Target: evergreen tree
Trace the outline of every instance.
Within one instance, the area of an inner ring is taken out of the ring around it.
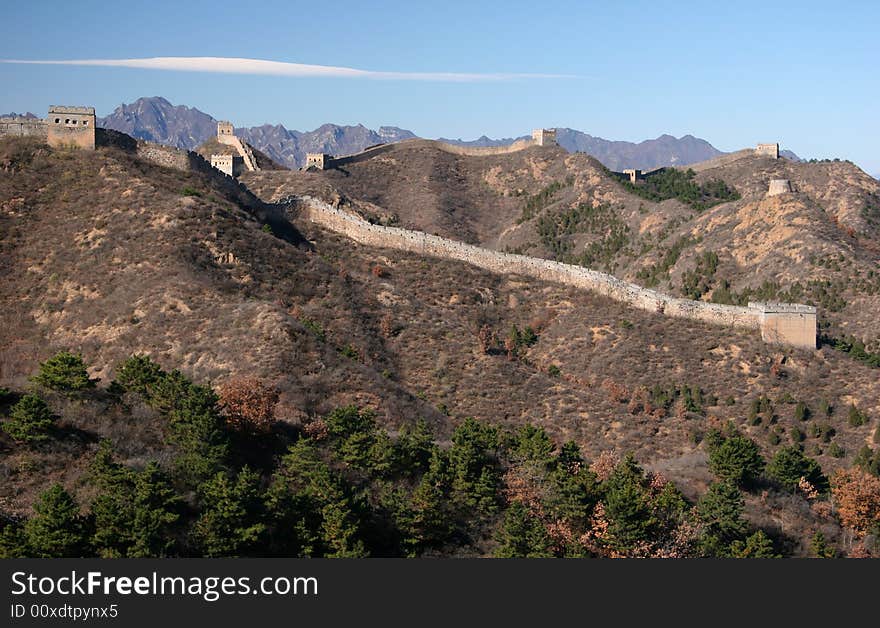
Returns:
[[[498,447],[498,434],[496,429],[482,424],[471,418],[467,418],[453,433],[452,438],[453,444],[448,453],[452,478],[452,487],[458,502],[464,509],[474,509],[483,517],[497,512],[498,502],[497,492],[500,475],[497,466],[496,451]]]
[[[762,530],[758,530],[747,538],[744,542],[740,540],[734,541],[731,545],[730,550],[732,558],[780,558],[781,556],[775,552],[773,544],[771,540]]]
[[[427,423],[422,419],[411,425],[405,425],[401,428],[397,438],[394,443],[394,464],[395,472],[400,475],[418,475],[427,470],[435,448],[434,437]]]
[[[743,486],[755,481],[761,475],[765,464],[757,444],[752,440],[744,436],[737,434],[727,437],[721,436],[716,432],[707,437],[709,445],[709,466],[712,471],[720,480],[732,482],[738,486]]]
[[[290,448],[274,478],[267,502],[273,519],[276,538],[283,542],[286,533],[295,538],[287,538],[288,547],[297,545],[303,555],[322,555],[328,557],[350,557],[367,555],[367,549],[360,536],[361,523],[355,502],[352,498],[350,488],[344,480],[330,469],[320,457],[313,443],[306,439],[301,439]],[[305,513],[292,528],[283,529],[285,524],[289,525]]]
[[[71,353],[67,351],[62,351],[40,364],[38,374],[32,378],[34,382],[53,390],[66,393],[76,393],[95,387],[95,381],[90,379],[81,355]]]
[[[176,464],[182,478],[195,485],[212,477],[223,468],[223,463],[228,453],[229,440],[224,421],[217,408],[217,396],[210,387],[193,384],[176,370],[159,379],[150,389],[149,404],[167,415],[171,442],[178,445],[180,451]]]
[[[502,524],[496,536],[499,544],[494,555],[499,558],[521,558],[552,557],[551,542],[542,522],[531,514],[521,502],[513,502],[506,511]]]
[[[48,439],[48,432],[54,424],[54,418],[51,411],[45,401],[35,393],[29,393],[20,398],[18,402],[11,409],[9,419],[0,426],[6,432],[16,441],[29,444],[42,442]]]
[[[173,526],[179,519],[179,499],[156,463],[152,461],[139,473],[113,461],[109,441],[103,441],[92,465],[91,475],[100,492],[93,503],[91,511],[94,522],[94,532],[92,543],[99,555],[106,557],[160,557],[166,555],[174,545]]]
[[[812,536],[810,544],[810,552],[813,557],[818,558],[834,558],[836,555],[834,548],[828,545],[824,535],[820,529]]]
[[[536,427],[528,423],[518,431],[514,442],[513,453],[516,458],[523,460],[532,462],[543,465],[549,465],[552,459],[553,443],[543,428]]]
[[[797,488],[799,482],[802,477],[809,481],[820,493],[829,490],[829,484],[818,463],[804,454],[798,446],[793,445],[779,449],[767,468],[767,474],[784,488],[793,491]]]
[[[139,394],[145,399],[149,398],[151,389],[163,378],[165,374],[160,367],[147,356],[133,355],[127,359],[117,367],[115,383],[125,391]]]
[[[636,463],[632,454],[628,454],[617,466],[602,487],[604,495],[603,501],[609,524],[610,544],[614,549],[624,552],[650,540],[658,521],[654,518],[645,486],[644,472]]]
[[[20,523],[0,510],[0,559],[23,558],[29,555],[26,538],[23,527]]]
[[[452,530],[451,514],[448,507],[448,503],[452,482],[447,458],[439,448],[435,448],[431,456],[428,469],[413,492],[410,502],[410,515],[404,526],[404,545],[412,553],[419,553],[428,547],[439,545],[447,539]]]
[[[245,467],[234,478],[223,472],[219,472],[200,487],[201,514],[194,524],[193,535],[203,555],[209,557],[242,555],[257,545],[265,530],[263,520],[263,506],[259,486],[259,475]]]
[[[43,558],[79,557],[86,554],[87,546],[86,524],[74,499],[60,484],[55,484],[46,491],[42,493],[34,508],[36,514],[27,521],[24,528],[26,542],[31,556]]]
[[[718,555],[734,541],[742,538],[748,530],[748,525],[742,517],[744,502],[741,492],[730,482],[716,482],[710,486],[706,493],[701,497],[695,509],[696,518],[704,525],[705,537],[702,542],[704,553],[711,555]]]

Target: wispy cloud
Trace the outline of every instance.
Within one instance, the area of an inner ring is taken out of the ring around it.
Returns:
[[[544,79],[577,78],[573,75],[530,73],[480,73],[376,71],[344,67],[326,66],[243,58],[209,57],[153,57],[152,58],[112,59],[46,60],[0,60],[0,63],[15,64],[90,66],[117,67],[175,71],[260,75],[306,78],[333,78],[456,82],[507,81],[522,79]]]

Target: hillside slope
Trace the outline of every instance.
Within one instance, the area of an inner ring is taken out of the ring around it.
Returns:
[[[138,353],[149,355],[167,370],[178,368],[200,383],[222,383],[234,376],[251,375],[272,383],[281,392],[277,413],[281,426],[292,431],[348,402],[375,410],[379,424],[393,430],[422,416],[444,443],[467,416],[496,425],[517,427],[529,422],[544,428],[559,442],[573,438],[591,460],[610,450],[634,452],[640,462],[676,481],[688,497],[694,500],[710,482],[703,437],[729,420],[755,439],[768,457],[784,445],[791,428],[808,428],[796,414],[796,400],[816,410],[810,424],[822,425],[804,444],[827,471],[849,464],[876,428],[880,414],[880,383],[874,370],[834,350],[790,351],[766,345],[754,334],[650,315],[583,291],[515,276],[493,275],[464,264],[360,246],[299,219],[295,207],[248,206],[228,192],[221,175],[187,173],[156,167],[116,148],[100,148],[94,153],[56,151],[26,141],[0,141],[0,297],[5,313],[0,333],[0,386],[23,391],[38,363],[63,347],[80,352],[105,387],[122,358]],[[47,483],[58,479],[75,488],[100,438],[109,438],[128,464],[159,455],[155,424],[125,422],[112,413],[69,413],[61,425],[70,436],[54,447],[30,451],[0,436],[0,497],[8,510],[22,513]],[[508,200],[505,217],[514,218],[524,198],[498,192],[527,179],[543,182],[573,170],[595,192],[612,185],[593,159],[553,150],[524,152],[508,181],[504,162],[487,162],[488,182],[458,168],[463,162],[425,154],[421,172],[400,169],[429,200],[438,167],[487,196]],[[805,553],[811,532],[822,525],[836,536],[833,520],[811,509],[799,495],[747,496],[750,521],[788,539],[795,553]],[[274,237],[260,216],[283,211],[309,244]],[[267,186],[276,176],[328,187],[345,173],[312,176],[291,172],[252,175]],[[535,336],[511,352],[503,344],[513,325]],[[764,394],[774,407],[763,420],[747,420],[752,403]],[[854,403],[872,418],[865,425],[849,426],[844,409]],[[462,220],[478,239],[492,220],[469,216]],[[824,399],[836,409],[830,416],[817,416]],[[437,216],[449,198],[440,189],[436,208]]]
[[[695,165],[693,178],[687,185],[709,190],[721,180],[734,195],[733,200],[708,202],[709,207],[697,206],[673,196],[665,199],[643,197],[610,174],[598,161],[583,154],[566,154],[562,149],[536,147],[502,156],[458,156],[424,144],[403,142],[375,158],[322,172],[261,173],[245,175],[244,182],[266,200],[277,200],[290,194],[311,193],[331,202],[347,199],[367,218],[489,247],[580,264],[613,273],[624,279],[691,298],[743,304],[752,299],[789,300],[820,305],[822,319],[832,336],[854,334],[880,351],[880,338],[872,318],[880,303],[880,248],[880,184],[848,162],[797,162],[756,157],[749,151],[723,156]],[[766,197],[770,179],[789,179],[797,192],[776,197]]]

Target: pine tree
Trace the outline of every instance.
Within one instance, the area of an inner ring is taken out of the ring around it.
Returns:
[[[133,355],[117,366],[115,383],[125,391],[139,394],[145,399],[149,399],[150,391],[162,378],[165,374],[160,367],[147,356]]]
[[[528,423],[518,431],[515,439],[513,451],[514,455],[519,459],[545,465],[549,465],[552,459],[553,443],[543,428],[536,427]]]
[[[476,510],[481,516],[487,516],[497,512],[497,489],[500,478],[495,454],[498,447],[498,433],[496,429],[482,424],[472,418],[467,418],[453,433],[452,438],[453,444],[448,453],[454,496],[462,508]]]
[[[521,502],[513,502],[507,510],[502,523],[496,535],[499,546],[494,554],[499,558],[521,558],[552,557],[551,542],[542,522],[531,514]]]
[[[695,509],[695,513],[699,521],[704,525],[705,537],[702,543],[705,553],[712,554],[722,553],[724,548],[734,541],[743,537],[749,528],[742,516],[744,505],[744,500],[739,490],[731,482],[718,482],[711,485],[707,491],[700,499]]]
[[[6,432],[16,441],[29,444],[42,442],[48,439],[48,432],[54,424],[54,418],[51,411],[45,401],[35,393],[25,395],[12,407],[9,419],[0,426]]]
[[[79,557],[85,555],[87,547],[86,540],[87,536],[85,522],[73,497],[59,484],[55,484],[41,495],[34,508],[36,514],[25,523],[25,536],[31,556],[44,558]]]
[[[448,506],[449,495],[451,490],[451,478],[449,473],[447,457],[437,447],[432,453],[427,472],[423,475],[412,495],[410,508],[411,514],[405,524],[404,535],[404,544],[411,553],[421,553],[425,548],[438,545],[445,541],[453,529]]]
[[[179,519],[179,499],[165,476],[155,462],[151,462],[140,472],[129,469],[113,460],[109,442],[104,440],[92,464],[91,474],[93,482],[99,487],[99,493],[92,505],[91,511],[94,522],[94,532],[92,542],[99,555],[106,557],[160,557],[168,554],[174,544],[173,526]]]
[[[727,437],[720,436],[716,434],[707,438],[709,445],[709,466],[713,473],[722,481],[729,481],[739,486],[743,486],[755,481],[763,471],[765,463],[755,442],[744,436],[737,434]]]
[[[193,527],[193,535],[204,556],[212,557],[241,555],[257,545],[265,530],[263,520],[263,505],[259,488],[259,475],[245,467],[233,478],[224,472],[219,472],[200,487],[201,497],[201,513]]]
[[[828,479],[823,475],[820,465],[814,460],[804,455],[799,446],[793,445],[779,449],[767,467],[767,475],[776,481],[784,488],[791,491],[796,489],[801,478],[806,478],[818,491],[823,492],[827,491],[829,487]]]
[[[810,544],[810,552],[813,557],[818,558],[834,558],[836,554],[834,548],[828,545],[824,535],[820,529],[812,536]]]
[[[23,527],[20,522],[15,520],[7,514],[0,511],[0,559],[23,558],[29,555],[26,538]]]
[[[90,379],[81,355],[71,353],[67,351],[62,351],[40,364],[38,374],[32,378],[34,382],[53,390],[66,393],[76,393],[95,387],[95,381]]]
[[[771,540],[762,530],[758,530],[747,538],[744,542],[739,540],[733,542],[730,549],[732,558],[780,558],[781,556],[775,552],[773,544]]]
[[[609,531],[612,547],[619,551],[626,551],[633,548],[637,545],[649,541],[658,522],[654,517],[645,487],[645,479],[643,471],[636,463],[632,455],[628,454],[615,468],[610,477],[603,484],[605,512],[609,522]]]

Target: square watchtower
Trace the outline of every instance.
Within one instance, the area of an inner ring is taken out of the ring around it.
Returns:
[[[217,125],[217,136],[220,137],[226,136],[230,136],[234,135],[234,128],[232,123],[228,121],[220,121]]]
[[[557,145],[556,134],[556,129],[542,129],[533,129],[532,135],[532,139],[537,146],[553,146]]]
[[[95,150],[95,126],[96,120],[95,109],[91,107],[58,106],[54,105],[49,107],[46,123],[47,129],[47,141],[50,146],[61,147],[75,147],[90,150]]]

